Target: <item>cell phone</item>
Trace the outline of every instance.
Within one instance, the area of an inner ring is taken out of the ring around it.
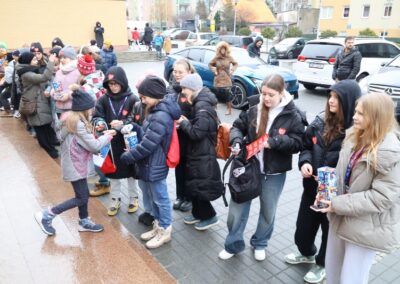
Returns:
[[[323,208],[321,208],[317,206],[313,205],[311,205],[310,208],[311,209],[317,212],[321,212],[322,209],[325,209]]]

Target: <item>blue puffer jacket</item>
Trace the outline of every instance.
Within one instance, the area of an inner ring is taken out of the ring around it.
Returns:
[[[137,168],[136,171],[139,179],[148,182],[153,182],[165,179],[168,174],[168,168],[166,164],[166,155],[168,151],[171,139],[173,125],[173,121],[179,119],[181,113],[180,108],[173,96],[167,95],[160,103],[153,107],[144,122],[142,127],[133,122],[133,130],[137,132],[139,143],[135,148],[121,155],[121,160],[127,164],[131,164],[136,163]]]
[[[117,66],[117,59],[116,55],[113,50],[113,48],[107,49],[108,48],[103,48],[100,52],[101,58],[102,56],[103,62],[104,72],[106,73],[110,67]]]

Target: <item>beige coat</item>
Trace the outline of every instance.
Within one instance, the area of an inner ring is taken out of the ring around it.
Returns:
[[[390,132],[385,138],[383,142],[379,145],[377,155],[377,171],[374,173],[367,169],[366,157],[362,157],[353,169],[350,182],[349,194],[343,194],[344,177],[351,154],[352,143],[347,140],[344,144],[341,151],[337,167],[338,183],[338,187],[340,195],[332,199],[332,207],[335,213],[329,214],[330,224],[330,230],[335,231],[340,238],[355,244],[378,251],[387,252],[391,251],[400,244],[400,148],[399,133]]]
[[[214,87],[220,88],[221,87],[231,87],[232,85],[230,74],[231,70],[233,73],[236,69],[238,65],[238,63],[234,60],[232,56],[228,56],[216,55],[209,63],[209,67],[212,71],[214,66],[215,67],[217,73],[214,78]],[[232,66],[232,71],[231,68],[231,64]]]

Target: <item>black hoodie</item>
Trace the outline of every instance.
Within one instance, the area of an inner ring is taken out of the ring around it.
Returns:
[[[103,85],[106,90],[107,88],[107,93],[98,99],[93,116],[93,121],[103,120],[106,122],[109,129],[111,128],[110,122],[114,120],[122,120],[124,124],[130,123],[132,119],[131,114],[135,104],[139,100],[137,96],[132,93],[129,87],[127,78],[124,70],[120,67],[111,67],[107,73]],[[121,129],[117,129],[117,135],[113,138],[111,142],[113,153],[115,163],[117,167],[117,172],[107,175],[107,177],[117,179],[131,177],[133,176],[134,171],[120,162],[120,156],[124,151],[125,145],[123,135],[118,131]],[[121,91],[117,94],[111,93],[108,83],[110,81],[114,81],[121,85]]]
[[[334,139],[329,145],[325,145],[323,137],[325,124],[324,119],[324,112],[320,113],[310,125],[307,129],[303,139],[303,150],[300,154],[299,159],[299,169],[303,164],[307,163],[311,164],[313,168],[313,174],[316,175],[318,168],[323,166],[336,167],[338,160],[342,142],[345,137],[345,130],[352,126],[356,100],[361,96],[361,90],[356,81],[352,80],[343,80],[331,86],[330,91],[334,91],[338,95],[340,104],[342,108],[344,116],[344,126],[343,133]],[[311,183],[315,185],[315,181]]]
[[[257,37],[254,42],[249,45],[247,49],[248,52],[250,57],[260,57],[260,47],[257,47],[257,42],[261,41],[263,44],[263,39],[261,37]]]

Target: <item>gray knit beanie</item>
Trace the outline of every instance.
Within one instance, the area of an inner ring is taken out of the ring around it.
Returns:
[[[59,53],[59,57],[65,56],[63,57],[69,58],[73,60],[74,60],[78,57],[77,56],[76,52],[73,47],[69,46],[65,46],[64,49],[63,47]]]
[[[180,85],[183,88],[187,88],[192,90],[196,92],[200,91],[203,87],[203,82],[200,76],[196,73],[192,74],[190,74],[186,76],[181,80]]]

